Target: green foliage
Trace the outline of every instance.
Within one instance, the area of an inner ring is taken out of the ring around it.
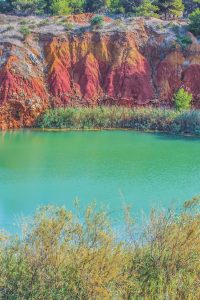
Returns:
[[[50,24],[49,19],[45,19],[41,21],[40,22],[38,25],[39,26],[41,26],[39,27],[45,26]]]
[[[158,17],[158,14],[155,13],[158,11],[158,7],[155,5],[153,5],[151,0],[144,0],[140,3],[142,4],[136,9],[136,13],[138,16],[153,17]]]
[[[85,11],[88,12],[97,12],[102,9],[106,7],[107,5],[107,1],[105,0],[85,0]]]
[[[13,27],[15,26],[7,26],[6,30],[8,31],[16,29]]]
[[[65,22],[64,26],[66,31],[74,30],[73,29],[74,27],[72,23],[66,22]]]
[[[25,39],[31,32],[28,26],[21,26],[20,29],[20,33],[22,33],[24,38]]]
[[[191,15],[190,13],[189,19],[190,21],[189,28],[191,31],[192,32],[196,35],[198,35],[196,36],[200,35],[200,10],[198,7]]]
[[[124,8],[125,12],[127,13],[131,12],[135,12],[135,9],[140,5],[141,1],[135,0],[121,0],[121,3]]]
[[[155,10],[161,15],[165,14],[165,18],[173,16],[179,16],[183,13],[185,4],[187,14],[200,6],[199,0],[193,0],[195,1],[187,0],[96,0],[29,0],[0,0],[0,12],[4,13],[8,13],[13,12],[21,15],[22,14],[26,15],[31,14],[42,14],[46,13],[55,15],[60,14],[78,13],[87,12],[93,12],[102,13],[109,10],[113,13],[125,13],[131,16],[137,13],[141,16],[144,11],[144,16],[155,12],[154,6],[159,6],[159,11]]]
[[[43,13],[45,5],[45,0],[12,0],[11,2],[11,6],[14,11],[24,14],[29,15],[27,14],[32,14],[34,13],[39,14]]]
[[[181,134],[187,133],[200,135],[200,110],[190,111],[184,111],[165,109],[142,108],[138,109],[134,108],[134,109],[122,107],[114,107],[77,108],[53,109],[48,110],[38,118],[35,126],[41,128],[54,128],[83,129],[95,129],[122,128],[149,131],[147,130],[162,131]]]
[[[69,2],[68,0],[52,0],[52,2],[50,8],[51,10],[53,15],[67,15],[71,13],[72,12],[72,8],[70,7]]]
[[[121,0],[111,0],[109,6],[110,11],[113,13],[120,14],[125,12],[125,8],[123,6],[121,2]]]
[[[183,15],[182,14],[184,10],[184,6],[182,0],[159,0],[156,2],[159,9],[160,14],[164,14],[166,20],[168,18],[166,17],[170,17],[170,15],[177,16]]]
[[[188,46],[192,44],[192,40],[190,36],[189,35],[185,35],[183,36],[177,35],[177,39],[176,40],[180,46],[181,46],[182,50],[186,50]]]
[[[132,109],[121,107],[98,107],[94,108],[71,108],[51,110],[47,110],[38,120],[36,125],[42,128],[74,128],[78,129],[95,128],[132,128],[140,130],[155,130],[159,129],[164,131],[168,129],[173,120],[177,117],[179,113],[174,111],[167,110],[151,109]]]
[[[184,6],[182,0],[174,0],[172,3],[171,7],[169,9],[169,13],[174,16],[178,17],[182,15],[184,10]]]
[[[200,278],[200,224],[199,219],[200,197],[196,197],[189,201],[185,202],[184,208],[178,215],[170,210],[165,213],[158,213],[152,211],[148,224],[135,224],[128,207],[125,211],[124,221],[118,220],[124,229],[122,234],[116,235],[107,212],[96,208],[94,204],[82,211],[77,203],[74,213],[61,207],[48,206],[39,209],[32,220],[23,223],[21,236],[10,236],[0,232],[0,299],[30,299],[34,300],[53,299],[93,300],[98,299],[148,299],[167,299],[183,299],[199,300],[200,292],[199,282]]]
[[[94,15],[96,16],[92,17],[91,22],[91,26],[94,26],[99,27],[103,26],[104,20],[103,21],[103,16],[98,15]]]
[[[72,12],[76,14],[78,13],[82,13],[84,10],[85,1],[83,0],[70,0],[69,2],[69,6],[72,10]]]
[[[25,19],[21,19],[23,20],[20,20],[19,24],[22,25],[27,25],[28,21]]]
[[[175,106],[177,110],[186,110],[190,109],[191,105],[192,98],[192,94],[191,94],[184,90],[184,88],[180,88],[174,96],[174,100]]]

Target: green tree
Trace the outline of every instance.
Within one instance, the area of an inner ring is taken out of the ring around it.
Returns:
[[[150,16],[158,17],[158,14],[155,13],[158,11],[158,7],[155,5],[149,0],[143,0],[141,4],[136,10],[136,14],[139,16],[152,17]]]
[[[166,18],[172,15],[175,16],[179,16],[183,13],[184,9],[184,6],[182,0],[158,0],[157,5],[159,8],[159,12],[165,16],[165,19],[168,19]]]
[[[183,0],[183,3],[185,7],[185,16],[187,16],[191,13],[197,8],[200,8],[200,0]]]
[[[116,13],[124,13],[125,11],[124,6],[123,8],[122,1],[120,0],[111,0],[109,4],[109,8],[111,12]]]
[[[180,111],[181,110],[187,110],[191,108],[192,96],[192,94],[187,92],[184,88],[180,88],[174,96],[174,101],[176,109]]]
[[[51,5],[50,8],[52,12],[53,15],[67,15],[71,13],[72,12],[72,8],[71,8],[68,0],[53,0]]]
[[[200,35],[200,10],[198,7],[191,15],[190,13],[189,19],[190,21],[189,28],[191,31],[192,32],[196,35]]]
[[[102,26],[104,21],[102,16],[98,15],[94,16],[91,20],[91,26],[95,26],[100,27]]]
[[[109,6],[109,4],[108,0],[86,0],[85,3],[85,11],[88,12],[95,12],[100,10],[108,6]]]
[[[177,16],[177,17],[182,15],[184,10],[184,6],[182,0],[174,0],[171,7],[170,6],[169,13],[173,15],[173,16]]]
[[[26,14],[26,15],[31,14],[40,14],[44,12],[44,9],[46,5],[45,0],[13,0],[12,3],[12,9],[18,12]]]
[[[8,13],[12,11],[12,1],[6,0],[7,1],[3,0],[0,0],[0,12],[3,13]]]
[[[135,12],[137,7],[141,4],[141,0],[121,0],[122,5],[126,13],[129,12]]]
[[[72,9],[73,13],[82,13],[84,11],[84,7],[85,1],[83,0],[71,0],[69,3],[69,7]]]

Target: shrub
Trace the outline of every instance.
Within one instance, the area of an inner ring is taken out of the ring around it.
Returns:
[[[12,1],[6,1],[10,3],[11,7],[12,10],[16,13],[22,15],[40,14],[44,12],[45,2],[44,0],[16,0]]]
[[[13,26],[9,25],[11,26],[7,26],[6,30],[8,31],[16,29],[13,27],[15,26]]]
[[[178,216],[172,209],[165,213],[152,211],[147,224],[140,223],[135,226],[129,209],[125,210],[125,222],[122,217],[118,222],[117,227],[118,236],[113,227],[108,212],[96,209],[95,205],[90,205],[83,212],[77,205],[73,212],[61,207],[48,206],[39,209],[36,213],[34,218],[27,223],[23,222],[21,235],[10,236],[0,232],[0,299],[30,299],[34,300],[51,299],[71,299],[75,300],[114,299],[189,299],[198,300],[200,293],[199,281],[200,277],[200,231],[199,212],[200,198],[196,197],[189,201],[185,202],[183,209]],[[119,227],[127,228],[120,232]]]
[[[142,0],[142,1],[138,8],[136,8],[136,13],[138,16],[151,17],[158,17],[158,14],[155,13],[159,10],[157,6],[152,4],[153,3],[149,0]]]
[[[198,35],[196,36],[200,35],[200,10],[198,7],[191,15],[190,13],[189,19],[190,21],[189,28],[191,31],[192,32],[196,35]]]
[[[43,26],[49,25],[50,23],[49,19],[45,19],[41,21],[40,21],[38,25],[38,26],[42,27]]]
[[[196,135],[200,135],[200,110],[190,111],[183,111],[167,109],[139,108],[141,109],[120,107],[109,107],[101,106],[103,107],[87,108],[68,108],[50,109],[43,113],[37,120],[35,126],[41,128],[60,128],[83,129],[89,129],[94,128],[98,129],[117,128],[125,128],[139,130],[147,130],[162,131],[181,134],[188,133]]]
[[[25,19],[22,19],[19,23],[21,25],[25,25],[29,22]]]
[[[66,31],[74,30],[73,29],[74,27],[72,23],[66,22],[64,25]]]
[[[71,13],[72,11],[72,9],[70,8],[68,0],[52,0],[51,7],[50,7],[53,14],[56,15],[67,15]]]
[[[36,126],[43,128],[74,128],[78,129],[97,128],[132,128],[138,130],[155,130],[170,131],[170,127],[174,120],[180,113],[177,111],[148,108],[134,109],[122,107],[111,107],[101,106],[103,107],[87,108],[68,108],[64,109],[62,108],[53,110],[53,109],[48,110],[38,118],[36,122]]]
[[[177,40],[176,38],[177,43],[181,46],[182,50],[186,50],[188,46],[192,44],[192,40],[190,36],[186,35],[183,36],[177,35]]]
[[[91,20],[91,26],[94,26],[99,27],[103,26],[104,21],[102,16],[98,15],[94,16]]]
[[[174,96],[174,100],[175,106],[177,110],[186,110],[190,109],[191,105],[192,98],[192,94],[188,93],[184,88],[180,88]]]
[[[113,13],[117,14],[121,14],[125,13],[125,10],[120,0],[110,0],[109,5],[109,10]]]
[[[20,29],[20,33],[22,33],[24,38],[25,39],[31,32],[29,28],[30,27],[25,26],[21,26]]]

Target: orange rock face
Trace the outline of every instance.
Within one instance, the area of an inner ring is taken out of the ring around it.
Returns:
[[[153,96],[153,88],[151,82],[151,72],[149,64],[146,58],[142,55],[137,47],[133,34],[127,34],[123,36],[117,33],[112,35],[106,35],[102,37],[99,33],[87,33],[82,36],[70,36],[59,38],[53,38],[51,41],[47,41],[45,47],[45,58],[48,63],[48,78],[49,88],[54,98],[56,105],[74,105],[74,103],[82,105],[95,105],[107,102],[121,104],[127,103],[129,105],[149,103]]]
[[[138,106],[150,105],[163,106],[172,106],[173,93],[182,86],[193,94],[194,106],[200,107],[200,46],[193,36],[192,43],[187,49],[182,49],[172,34],[170,41],[168,35],[156,31],[142,19],[137,19],[134,23],[131,30],[127,29],[121,33],[119,29],[112,29],[108,19],[108,29],[103,32],[99,30],[58,34],[54,36],[45,33],[37,35],[33,43],[24,42],[24,48],[8,43],[1,43],[0,54],[0,128],[14,128],[32,126],[37,116],[48,107],[61,107],[83,105],[115,105]],[[91,16],[89,15],[73,16],[73,21],[78,23],[87,22]]]

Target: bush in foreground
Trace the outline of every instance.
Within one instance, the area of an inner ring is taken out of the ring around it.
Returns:
[[[200,110],[190,111],[182,111],[166,109],[140,108],[141,109],[132,108],[118,107],[112,106],[114,107],[98,107],[92,108],[88,107],[82,108],[63,108],[47,110],[44,114],[40,116],[36,122],[35,126],[41,128],[56,128],[63,129],[61,128],[76,129],[97,129],[120,128],[140,130],[148,131],[148,130],[169,132],[179,134],[193,134],[200,135]]]
[[[171,211],[164,213],[157,214],[153,211],[148,225],[139,227],[144,229],[137,230],[128,209],[125,214],[126,219],[125,226],[127,230],[123,236],[116,236],[110,222],[108,215],[105,211],[98,211],[92,205],[87,208],[84,215],[80,215],[80,211],[76,214],[59,207],[44,207],[37,212],[33,221],[23,225],[22,237],[15,236],[11,237],[2,233],[0,237],[0,299],[30,299],[34,300],[51,299],[89,300],[104,299],[191,299],[195,300],[200,298],[200,288],[199,284],[200,276],[200,219],[199,208],[200,198],[198,197],[186,203],[183,211],[178,215]]]

